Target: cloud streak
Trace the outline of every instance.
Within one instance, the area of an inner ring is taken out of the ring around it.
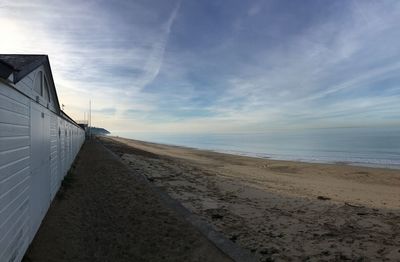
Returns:
[[[174,22],[177,16],[181,4],[180,0],[176,5],[170,16],[166,22],[162,27],[162,31],[164,31],[160,33],[160,40],[156,41],[148,58],[144,67],[144,71],[147,72],[142,80],[141,86],[143,87],[146,85],[151,83],[158,75],[163,62],[164,54],[166,47],[168,43],[168,39]]]
[[[376,2],[370,1],[338,1],[322,4],[318,1],[299,2],[287,1],[252,2],[232,1],[228,4],[217,1],[133,1],[116,1],[112,3],[96,1],[20,1],[2,0],[0,4],[0,32],[3,37],[0,46],[0,53],[45,53],[49,54],[60,99],[69,114],[81,119],[90,98],[93,102],[95,123],[111,130],[210,132],[261,130],[272,128],[298,128],[354,125],[398,125],[400,93],[399,84],[400,56],[400,26],[397,21],[400,14],[400,4],[395,1]]]

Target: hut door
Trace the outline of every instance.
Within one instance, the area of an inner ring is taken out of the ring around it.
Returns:
[[[39,227],[42,220],[43,219],[50,204],[50,163],[49,159],[50,153],[50,118],[49,114],[46,114],[45,109],[35,103],[31,103],[31,179],[31,195],[30,199],[31,206],[32,228],[34,234]]]

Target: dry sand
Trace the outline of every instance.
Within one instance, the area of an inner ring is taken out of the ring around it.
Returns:
[[[400,261],[400,170],[395,170],[350,166],[344,165],[316,164],[253,158],[144,142],[114,137],[100,139],[109,148],[117,154],[134,169],[143,173],[154,185],[162,188],[194,213],[200,215],[217,229],[233,241],[252,252],[262,261],[334,261],[341,260],[364,261]],[[149,152],[148,154],[137,154],[137,149]]]

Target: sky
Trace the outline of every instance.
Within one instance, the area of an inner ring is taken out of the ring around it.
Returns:
[[[235,0],[184,0],[96,1],[0,0],[0,53],[31,53],[48,54],[60,102],[65,105],[64,111],[76,120],[83,119],[92,100],[92,124],[112,131],[163,132],[261,132],[269,129],[290,128],[315,128],[400,125],[400,1],[361,1],[339,0],[335,1]]]

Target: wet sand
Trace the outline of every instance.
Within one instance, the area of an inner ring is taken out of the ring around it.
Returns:
[[[333,261],[342,260],[365,261],[400,261],[400,171],[396,170],[349,166],[345,165],[315,164],[254,158],[144,142],[114,137],[101,138],[102,143],[121,157],[124,162],[140,172],[156,186],[160,187],[190,210],[211,224],[220,232],[244,248],[249,250],[262,261]]]

